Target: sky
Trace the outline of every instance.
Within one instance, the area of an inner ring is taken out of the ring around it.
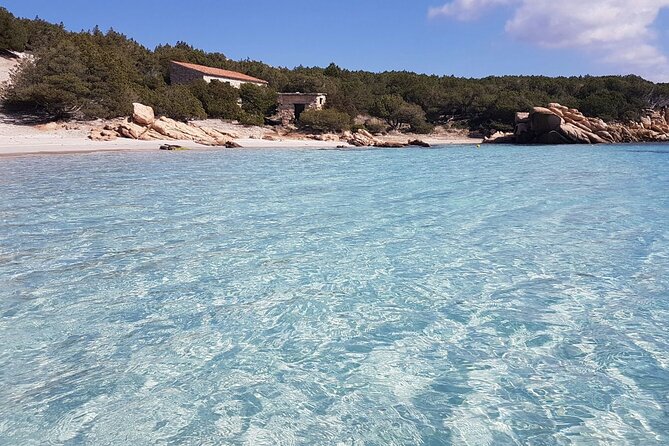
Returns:
[[[326,66],[332,62],[346,69],[376,71],[405,70],[431,74],[471,77],[518,74],[555,76],[621,74],[637,74],[654,81],[669,82],[669,0],[284,0],[105,0],[0,0],[0,4],[18,16],[32,18],[36,16],[52,22],[63,22],[67,29],[77,31],[98,26],[103,30],[112,28],[151,48],[159,44],[184,41],[204,50],[221,52],[230,58],[259,60],[275,66]]]

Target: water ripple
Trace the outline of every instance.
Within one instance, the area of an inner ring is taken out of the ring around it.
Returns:
[[[597,148],[453,148],[407,151],[241,151],[83,155],[5,159],[0,164],[0,431],[0,444],[478,445],[669,444],[669,216],[669,161],[662,146]]]

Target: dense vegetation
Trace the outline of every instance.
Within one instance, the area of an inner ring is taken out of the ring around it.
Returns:
[[[133,100],[154,106],[157,112],[179,119],[207,117],[237,119],[245,123],[262,123],[264,117],[273,114],[276,92],[327,92],[329,113],[304,115],[313,129],[338,129],[347,127],[357,115],[374,116],[373,124],[378,128],[410,128],[419,132],[429,131],[434,124],[451,124],[472,129],[509,129],[515,112],[551,102],[558,102],[606,120],[626,120],[636,118],[643,109],[655,105],[669,103],[669,84],[654,84],[636,76],[576,77],[507,76],[478,79],[433,76],[404,72],[375,73],[345,70],[333,64],[325,68],[276,68],[254,60],[233,61],[218,53],[207,53],[182,42],[173,45],[163,45],[151,50],[112,30],[103,33],[96,28],[88,32],[74,33],[39,19],[32,20],[16,18],[5,9],[0,8],[0,50],[30,51],[35,56],[33,62],[24,62],[11,87],[5,93],[5,106],[41,112],[53,117],[81,116],[105,118],[129,114]],[[270,88],[246,86],[239,91],[224,84],[197,82],[189,86],[169,85],[169,60],[177,60],[239,71],[269,81]],[[237,105],[241,98],[243,108]]]

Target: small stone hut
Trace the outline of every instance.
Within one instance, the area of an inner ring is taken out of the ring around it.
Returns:
[[[322,110],[326,101],[326,94],[322,93],[298,93],[280,93],[278,96],[278,112],[281,118],[282,123],[285,125],[299,120],[300,114],[306,110]]]
[[[227,83],[236,88],[240,88],[244,84],[249,83],[261,86],[265,86],[269,83],[264,80],[260,79],[238,72],[183,62],[171,61],[170,66],[170,79],[172,84],[188,84],[197,80],[203,80],[208,83],[215,80]]]

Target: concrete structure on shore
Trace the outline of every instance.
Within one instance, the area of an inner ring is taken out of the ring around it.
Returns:
[[[203,80],[208,83],[214,80],[227,83],[236,88],[240,88],[244,84],[248,83],[260,86],[265,86],[269,83],[264,80],[260,79],[238,72],[183,62],[171,61],[170,68],[170,79],[172,84],[187,84],[199,80]]]
[[[307,110],[322,110],[326,101],[326,94],[322,93],[298,93],[280,93],[278,96],[278,112],[284,125],[294,122],[299,119],[301,113]]]

